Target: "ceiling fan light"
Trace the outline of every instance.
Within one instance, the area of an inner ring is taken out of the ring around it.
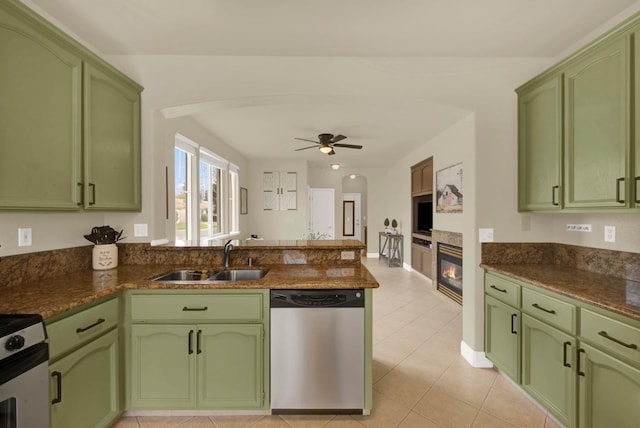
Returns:
[[[333,163],[329,165],[331,166],[330,167],[334,170],[338,170],[340,168],[340,164],[338,163]]]
[[[352,173],[352,174],[349,175],[350,179],[354,179],[358,176],[357,175]]]
[[[333,150],[332,147],[331,147],[327,145],[321,145],[319,149],[322,153],[327,154],[331,152]]]

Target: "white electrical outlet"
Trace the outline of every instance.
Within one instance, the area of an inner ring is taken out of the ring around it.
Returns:
[[[147,237],[148,235],[148,225],[146,224],[134,224],[134,237]]]
[[[530,231],[531,229],[531,216],[527,215],[523,215],[521,219],[521,227],[522,231]]]
[[[31,246],[32,244],[32,229],[30,228],[19,228],[18,231],[18,246]]]
[[[615,226],[604,226],[604,241],[607,242],[615,242]]]
[[[575,232],[591,232],[592,230],[592,225],[590,224],[566,224],[566,231]]]

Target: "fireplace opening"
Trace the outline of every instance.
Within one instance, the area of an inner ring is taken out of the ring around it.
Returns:
[[[462,305],[462,288],[463,284],[462,271],[462,248],[442,243],[438,243],[437,248],[437,289],[458,303]]]

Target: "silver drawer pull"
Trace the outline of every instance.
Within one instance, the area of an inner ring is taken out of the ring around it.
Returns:
[[[205,306],[203,307],[188,307],[186,306],[181,310],[186,311],[207,311],[208,309],[209,308]]]
[[[634,349],[635,351],[639,347],[635,344],[628,344],[613,337],[609,336],[607,332],[605,331],[601,331],[597,334],[618,344],[630,349]]]
[[[531,305],[535,308],[543,311],[550,314],[556,314],[556,311],[554,310],[547,309],[541,306],[536,303],[535,303]]]
[[[507,290],[505,289],[498,288],[498,287],[494,285],[490,285],[490,289],[491,288],[498,291],[503,293],[507,293]]]
[[[96,322],[86,327],[78,328],[76,329],[76,333],[81,333],[91,329],[105,322],[106,320],[102,318],[99,318]]]

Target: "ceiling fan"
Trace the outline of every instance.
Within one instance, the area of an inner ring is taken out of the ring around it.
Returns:
[[[319,141],[315,141],[302,138],[294,138],[297,140],[312,142],[317,145],[300,148],[294,150],[297,151],[304,150],[318,147],[321,152],[325,154],[331,155],[335,155],[334,147],[338,147],[356,149],[360,149],[363,147],[360,145],[344,144],[338,143],[338,142],[347,138],[346,136],[342,135],[335,135],[327,133],[323,133],[318,135]]]

